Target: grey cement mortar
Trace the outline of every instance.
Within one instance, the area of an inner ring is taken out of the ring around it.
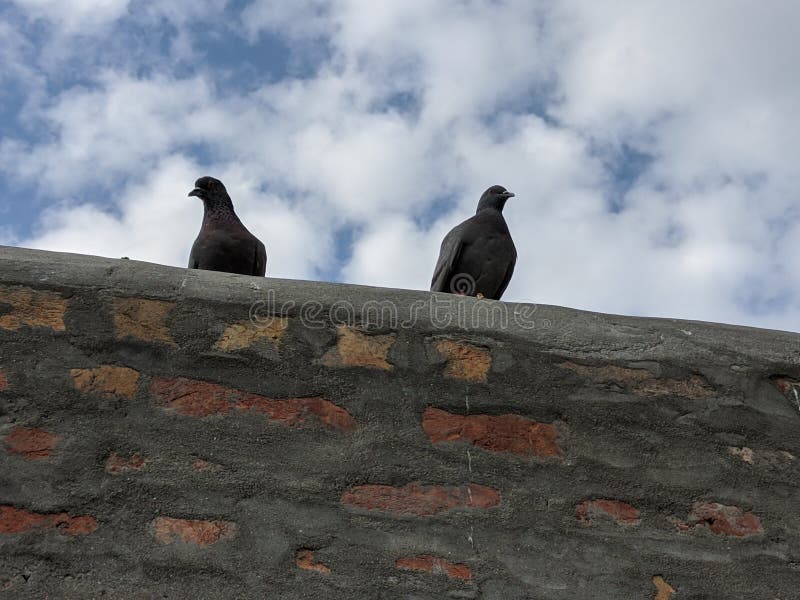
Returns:
[[[0,330],[0,365],[16,383],[0,395],[0,434],[15,423],[57,431],[64,439],[51,461],[30,462],[0,451],[0,502],[36,511],[93,515],[101,525],[92,535],[72,538],[50,531],[0,536],[0,581],[10,581],[9,598],[382,598],[427,599],[454,598],[563,600],[656,598],[652,577],[659,574],[678,591],[672,599],[792,599],[800,597],[800,520],[797,515],[800,462],[800,411],[769,380],[777,374],[800,379],[800,334],[709,323],[606,315],[550,306],[501,305],[508,310],[533,310],[534,327],[490,328],[485,320],[470,328],[436,327],[424,310],[413,328],[371,327],[375,333],[397,333],[389,373],[361,368],[329,369],[317,361],[337,340],[329,309],[336,303],[394,302],[405,321],[415,303],[431,303],[429,292],[249,277],[167,267],[139,262],[0,247],[0,284],[52,290],[74,298],[66,315],[66,333],[38,329]],[[210,381],[275,398],[321,395],[348,410],[361,426],[356,434],[284,427],[252,414],[198,420],[154,408],[143,384],[136,399],[88,399],[68,386],[69,368],[122,364],[150,376],[180,376]],[[559,426],[564,461],[542,461],[486,452],[463,444],[431,444],[419,423],[428,405],[461,414],[515,414]],[[399,517],[340,505],[342,491],[359,484],[403,485],[415,481],[433,485],[484,484],[502,492],[502,505],[490,510],[457,510],[427,518]],[[713,398],[639,397],[617,386],[597,384],[557,365],[566,361],[647,369],[657,377],[704,376],[717,392]],[[174,348],[115,338],[107,305],[111,296],[137,296],[178,302],[168,321],[178,346]],[[252,304],[269,296],[292,317],[279,351],[267,344],[231,355],[210,349],[226,324],[247,319]],[[715,535],[703,529],[683,534],[674,526],[698,499],[735,505],[758,513],[766,534],[743,539]],[[148,527],[161,515],[188,519],[226,519],[238,523],[237,535],[207,548],[157,542]],[[494,360],[488,382],[471,384],[442,377],[443,360],[431,347],[437,337],[474,342],[491,349]],[[609,522],[587,528],[576,523],[575,505],[592,497],[626,500],[641,511],[641,525],[626,528]],[[472,568],[472,582],[395,569],[396,557],[432,554]],[[102,468],[109,453],[139,452],[152,460],[143,471],[111,476]],[[310,548],[333,572],[327,575],[297,569],[293,559],[298,548]],[[310,300],[320,303],[322,329],[300,327],[298,308]],[[752,466],[731,455],[728,446],[750,446],[757,458]],[[221,465],[218,472],[195,472],[189,467],[196,457]],[[478,300],[458,297],[456,306],[471,311]],[[794,454],[796,461],[778,459],[780,450]]]

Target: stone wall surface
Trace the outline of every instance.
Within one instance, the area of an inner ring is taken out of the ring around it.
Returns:
[[[800,334],[706,323],[604,315],[548,306],[521,305],[412,291],[258,278],[166,267],[135,262],[0,247],[0,598],[402,598],[563,599],[794,599],[800,597]]]

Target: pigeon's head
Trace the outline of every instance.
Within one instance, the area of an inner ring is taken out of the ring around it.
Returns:
[[[194,189],[189,192],[188,196],[197,196],[202,200],[207,207],[228,206],[232,206],[231,200],[223,183],[217,179],[209,176],[205,176],[196,180]]]
[[[482,195],[479,202],[477,210],[479,212],[486,209],[494,209],[500,211],[502,211],[508,198],[516,196],[515,194],[506,190],[503,186],[495,185],[487,189]]]

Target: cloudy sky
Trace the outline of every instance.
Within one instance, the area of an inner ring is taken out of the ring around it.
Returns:
[[[795,61],[800,54],[800,1],[702,0],[696,2],[563,0],[102,0],[0,0],[0,243],[143,260],[184,267],[203,214],[200,200],[186,196],[198,176],[209,174],[224,180],[244,223],[268,246],[268,275],[427,290],[443,234],[472,213],[483,189],[499,183],[517,194],[504,210],[519,251],[516,273],[503,299],[560,305],[603,312],[698,319],[800,331],[800,82]]]

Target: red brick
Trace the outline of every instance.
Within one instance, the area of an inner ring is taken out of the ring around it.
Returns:
[[[582,501],[576,508],[576,516],[578,520],[582,525],[587,527],[593,525],[597,519],[610,519],[620,525],[638,525],[640,522],[639,511],[634,507],[628,503],[616,500],[601,499]]]
[[[0,392],[5,390],[8,386],[8,381],[5,373],[1,368],[0,371]]]
[[[558,432],[553,424],[544,424],[516,415],[477,415],[463,416],[450,413],[440,409],[430,407],[424,412],[422,426],[432,443],[465,441],[488,451],[510,453],[523,456],[531,455],[544,458],[562,456],[557,442]]]
[[[331,573],[331,569],[326,565],[322,563],[314,561],[314,555],[313,551],[306,549],[296,551],[295,558],[296,565],[300,568],[305,570],[309,570],[325,574]]]
[[[240,398],[242,392],[213,383],[182,378],[171,378],[153,377],[150,388],[159,403],[183,415],[195,417],[204,417],[228,413],[231,409],[234,402]]]
[[[399,487],[383,485],[364,485],[354,487],[344,492],[340,502],[369,510],[377,510],[402,515],[428,516],[459,508],[479,508],[486,509],[500,505],[500,493],[492,488],[475,484],[469,484],[465,486],[424,486],[416,482]]]
[[[37,513],[3,504],[0,508],[0,534],[16,534],[38,529],[56,528],[59,532],[69,535],[87,535],[96,530],[98,526],[97,520],[90,516],[83,516],[71,517],[67,513],[49,514]]]
[[[266,415],[271,419],[292,426],[304,425],[309,421],[317,421],[332,429],[337,429],[341,431],[350,431],[357,427],[356,421],[346,410],[321,397],[293,398],[277,400],[250,394],[244,395],[236,405],[236,409],[255,411]]]
[[[148,461],[137,452],[127,457],[118,455],[117,453],[112,453],[105,462],[105,470],[112,475],[116,475],[128,471],[140,471]]]
[[[225,415],[233,409],[256,412],[265,415],[270,419],[289,426],[304,426],[319,422],[332,430],[349,431],[357,428],[357,423],[346,410],[321,397],[274,399],[223,386],[219,384],[182,378],[175,379],[154,377],[151,384],[151,391],[156,397],[158,402],[183,415],[197,417],[206,417],[214,415]]]
[[[236,532],[236,524],[232,522],[219,520],[212,521],[208,520],[199,520],[179,519],[167,517],[158,517],[152,523],[155,536],[162,544],[171,544],[177,542],[197,545],[203,547],[215,544],[220,540],[233,537]]]
[[[457,564],[451,563],[441,558],[430,555],[418,555],[420,556],[399,558],[395,562],[397,568],[403,570],[411,570],[439,574],[444,574],[451,578],[465,580],[470,580],[472,576],[470,568],[464,564]]]
[[[50,457],[59,439],[59,436],[38,428],[15,427],[4,439],[6,445],[9,452],[14,454],[18,454],[29,460],[41,460]]]
[[[739,507],[707,502],[694,502],[686,522],[676,524],[679,530],[688,531],[698,527],[706,527],[715,534],[738,537],[745,537],[763,534],[763,529],[760,519],[753,512],[745,512]]]

